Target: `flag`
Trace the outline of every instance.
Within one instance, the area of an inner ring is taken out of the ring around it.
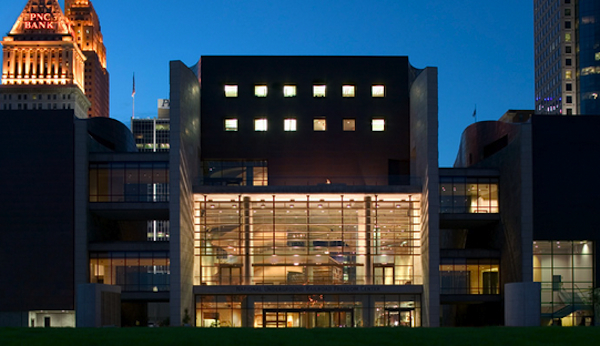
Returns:
[[[476,118],[476,106],[475,108],[472,116],[475,118]]]
[[[132,97],[134,97],[136,93],[135,82],[135,74],[133,74],[133,84],[132,93]]]

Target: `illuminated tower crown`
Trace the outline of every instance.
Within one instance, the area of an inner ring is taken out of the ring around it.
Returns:
[[[84,69],[86,57],[75,41],[75,34],[56,0],[29,0],[7,37],[2,38],[3,60],[0,93],[0,109],[9,110],[20,110],[74,109],[77,117],[86,118],[90,104],[85,94]]]
[[[84,77],[85,79],[85,93],[92,104],[88,112],[89,117],[109,117],[109,76],[106,66],[106,49],[103,41],[103,37],[98,16],[91,2],[86,0],[65,0],[65,13],[71,23],[77,44],[83,52],[86,57]]]

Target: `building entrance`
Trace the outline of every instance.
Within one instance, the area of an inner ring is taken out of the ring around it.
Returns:
[[[334,308],[332,309],[263,309],[263,328],[325,328],[354,327],[354,310],[349,308]]]
[[[392,308],[386,308],[382,317],[381,321],[380,326],[395,327],[401,326],[405,326],[409,327],[412,326],[413,319],[414,309]]]

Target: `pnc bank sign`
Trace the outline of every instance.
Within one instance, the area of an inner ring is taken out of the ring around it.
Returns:
[[[24,23],[25,25],[24,29],[55,29],[56,27],[55,19],[51,13],[29,13],[25,15],[25,19]]]

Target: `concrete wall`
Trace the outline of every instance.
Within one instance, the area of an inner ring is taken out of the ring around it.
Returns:
[[[121,288],[118,286],[95,284],[83,284],[77,286],[77,299],[76,322],[77,327],[89,328],[109,326],[121,326]]]
[[[170,261],[171,274],[170,297],[170,322],[172,326],[181,325],[185,310],[187,309],[192,321],[194,320],[193,277],[194,249],[193,195],[192,188],[193,179],[197,176],[198,158],[200,147],[200,88],[198,77],[180,61],[172,61],[170,65],[171,135],[170,160]]]
[[[439,192],[438,155],[438,92],[437,69],[429,67],[421,71],[414,81],[410,90],[411,154],[411,163],[412,175],[420,178],[422,182],[421,211],[421,256],[423,271],[423,282],[424,290],[422,298],[423,326],[435,327],[439,325],[440,308],[439,257]]]
[[[67,111],[0,111],[0,178],[3,183],[0,192],[0,236],[2,240],[0,244],[0,312],[24,312],[34,310],[74,310],[74,260],[73,256],[74,222],[74,194],[73,185],[74,175],[73,110]]]
[[[501,288],[507,283],[518,282],[531,282],[533,278],[533,255],[532,251],[533,242],[532,175],[531,124],[512,124],[501,122],[487,121],[473,124],[463,132],[460,149],[455,163],[456,167],[487,168],[497,169],[500,174],[499,189],[499,196],[500,222],[490,236],[495,248],[501,249],[501,265],[500,270]],[[486,149],[495,145],[501,138],[506,138],[503,143],[494,153]]]
[[[534,282],[523,282],[521,283],[513,283],[505,285],[505,325],[516,327],[539,326],[541,322],[541,284]]]
[[[600,116],[573,117],[551,116],[534,116],[532,120],[533,134],[533,186],[534,240],[593,240],[595,254],[599,254],[600,244],[600,237],[597,226],[598,212],[597,173],[600,169],[600,162],[597,158],[600,151],[600,137],[596,131],[600,126]],[[600,282],[600,271],[595,270],[595,283]],[[596,269],[600,267],[600,256],[596,255]]]

